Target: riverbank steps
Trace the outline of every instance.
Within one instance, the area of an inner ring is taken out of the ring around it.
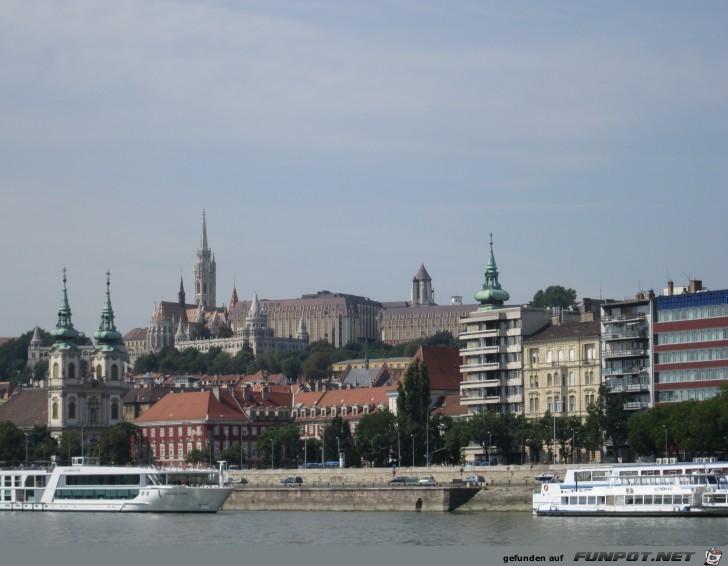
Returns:
[[[403,476],[420,478],[430,476],[442,486],[465,484],[470,476],[483,476],[485,480],[477,494],[458,507],[455,512],[502,511],[531,511],[532,493],[542,485],[534,477],[545,472],[550,472],[562,477],[568,467],[581,467],[562,465],[515,465],[509,466],[464,467],[454,466],[410,467],[397,468],[394,474],[392,468],[358,468],[231,470],[229,475],[232,482],[243,489],[250,488],[267,488],[258,494],[246,496],[248,502],[255,501],[255,509],[265,509],[265,498],[269,499],[272,508],[277,507],[283,499],[275,495],[278,489],[298,489],[291,487],[283,487],[282,481],[292,475],[302,477],[304,487],[325,488],[346,487],[350,489],[356,487],[382,488],[394,477]],[[333,510],[353,509],[351,504],[347,506],[347,496],[345,490],[337,490],[336,502],[333,491],[329,493]],[[242,499],[233,495],[223,509],[239,508]],[[397,490],[408,490],[407,486],[380,491],[390,497]],[[362,505],[361,510],[377,510],[377,503]],[[437,508],[442,503],[433,502],[432,509]],[[370,501],[376,501],[377,497],[369,497]]]

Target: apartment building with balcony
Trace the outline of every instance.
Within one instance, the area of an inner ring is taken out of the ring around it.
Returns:
[[[462,378],[460,386],[462,406],[466,407],[469,415],[488,410],[504,413],[522,413],[524,409],[522,338],[533,333],[549,324],[551,314],[548,309],[539,309],[523,306],[504,306],[505,301],[509,299],[509,295],[500,285],[493,250],[493,243],[491,234],[489,259],[485,274],[485,282],[482,288],[474,297],[481,304],[476,311],[461,319],[459,338],[466,344],[460,351],[462,362],[460,369]]]
[[[654,406],[654,391],[652,375],[652,330],[656,305],[654,292],[639,292],[633,299],[604,303],[601,307],[601,334],[602,380],[610,389],[613,394],[626,393],[625,409],[629,411],[648,408]]]
[[[664,295],[657,298],[657,316],[654,326],[654,371],[655,404],[707,399],[715,395],[721,383],[728,383],[728,290],[710,291],[703,288],[700,280],[691,279],[688,287],[675,288],[670,281]]]

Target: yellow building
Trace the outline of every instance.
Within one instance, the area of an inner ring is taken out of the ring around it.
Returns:
[[[586,418],[588,406],[596,400],[601,379],[600,364],[600,323],[587,313],[587,320],[559,321],[523,339],[524,371],[524,412],[527,417],[535,419],[543,417],[547,411],[556,416]],[[593,455],[587,455],[588,459],[593,459]]]

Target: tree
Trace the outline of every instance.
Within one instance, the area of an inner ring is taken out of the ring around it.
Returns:
[[[30,459],[35,462],[40,461],[45,462],[50,460],[50,456],[56,453],[58,449],[58,443],[56,439],[52,437],[48,428],[46,425],[35,425],[29,435],[29,441]]]
[[[417,461],[422,462],[426,443],[426,433],[429,416],[430,392],[429,379],[426,364],[416,358],[408,367],[402,380],[398,386],[397,409],[398,428],[401,436],[402,444],[403,462],[409,463],[411,459],[416,465]]]
[[[304,375],[305,375],[312,380],[324,380],[328,378],[330,374],[331,359],[328,353],[321,351],[313,351],[306,359],[301,368]]]
[[[373,466],[380,467],[390,465],[397,457],[397,440],[396,417],[389,411],[385,409],[362,416],[356,430],[355,438],[358,451],[362,459]]]
[[[122,465],[129,463],[133,460],[132,453],[132,442],[131,438],[137,434],[138,428],[136,425],[126,422],[121,422],[106,428],[102,434],[97,444],[98,451],[100,460],[102,464]]]
[[[9,421],[0,421],[0,462],[17,463],[25,461],[25,435],[16,425]]]
[[[207,463],[209,462],[209,452],[198,449],[193,449],[188,452],[185,461],[188,463],[194,464]]]
[[[576,301],[576,291],[570,288],[568,289],[558,285],[548,286],[545,290],[538,290],[531,301],[531,306],[537,308],[557,307],[562,308],[567,308],[573,306]]]

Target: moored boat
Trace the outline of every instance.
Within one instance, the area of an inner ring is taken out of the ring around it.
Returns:
[[[692,469],[651,465],[637,466],[619,466],[588,469],[567,469],[564,481],[543,483],[533,494],[532,510],[535,515],[604,516],[676,516],[699,515],[728,515],[728,483],[722,469],[712,470],[705,467]]]
[[[185,483],[169,484],[156,468],[144,467],[100,466],[91,458],[74,458],[71,466],[56,465],[49,470],[43,469],[24,469],[0,470],[0,510],[37,511],[93,511],[116,512],[202,512],[213,513],[219,510],[233,491],[232,487],[223,485],[223,472],[224,462],[220,462],[220,470],[213,476],[218,479],[218,484],[192,485]]]

